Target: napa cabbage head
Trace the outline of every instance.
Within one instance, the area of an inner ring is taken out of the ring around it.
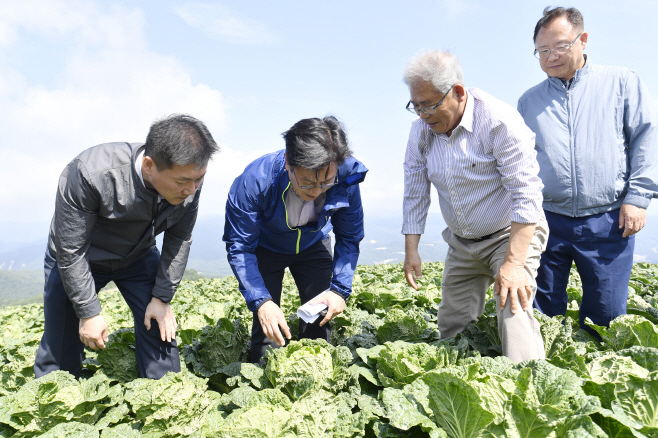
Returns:
[[[265,375],[274,388],[280,389],[294,400],[298,399],[303,395],[313,389],[323,389],[334,394],[343,391],[359,391],[356,376],[346,368],[352,360],[352,355],[349,349],[345,347],[335,347],[322,340],[303,339],[299,341],[293,341],[286,347],[268,350],[266,354],[267,364],[265,370]]]

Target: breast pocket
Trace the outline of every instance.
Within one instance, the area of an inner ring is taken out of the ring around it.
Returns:
[[[457,178],[459,183],[466,184],[488,183],[494,178],[499,177],[499,173],[497,170],[497,163],[493,156],[483,155],[468,155],[470,156],[461,157],[458,161],[458,169]]]

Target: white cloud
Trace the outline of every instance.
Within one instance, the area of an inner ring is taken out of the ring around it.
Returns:
[[[226,39],[230,42],[248,44],[269,44],[275,42],[275,37],[268,31],[264,25],[253,20],[240,17],[233,11],[219,4],[211,3],[192,2],[177,6],[174,9],[175,13],[190,26],[198,29],[210,35],[220,37]]]
[[[150,50],[144,36],[145,21],[140,10],[87,1],[63,0],[25,2],[20,1],[2,1],[0,5],[0,61],[24,47],[55,41],[55,47],[62,59],[62,67],[47,74],[57,79],[45,85],[8,63],[0,63],[0,129],[2,133],[0,172],[5,182],[0,188],[3,205],[0,222],[48,220],[52,214],[57,177],[67,162],[84,149],[98,143],[113,141],[143,142],[153,120],[172,113],[188,113],[204,121],[217,140],[226,126],[222,93],[203,84],[193,83],[190,73],[177,60]],[[53,67],[44,65],[44,71]]]
[[[207,173],[204,180],[199,209],[199,216],[223,216],[228,192],[235,178],[240,175],[246,166],[254,160],[270,151],[255,151],[247,153],[233,150],[225,145],[221,145],[221,152],[215,155],[213,159],[209,164]]]

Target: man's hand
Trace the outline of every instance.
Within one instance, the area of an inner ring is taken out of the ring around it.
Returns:
[[[151,330],[151,319],[155,319],[157,322],[160,330],[161,340],[164,341],[170,342],[175,339],[177,328],[177,323],[172,309],[169,303],[165,303],[158,298],[153,297],[146,310],[145,315],[144,324],[147,330]]]
[[[500,309],[505,308],[508,296],[511,302],[510,307],[513,314],[517,314],[519,301],[524,312],[530,309],[529,302],[532,296],[532,289],[528,281],[524,266],[517,266],[508,262],[504,262],[495,278],[494,291],[496,295],[500,295]]]
[[[422,275],[421,259],[418,252],[418,246],[420,238],[420,235],[413,235],[409,234],[405,236],[405,253],[404,272],[408,284],[416,290],[418,289],[415,279],[421,277]]]
[[[509,239],[504,261],[495,278],[494,287],[495,294],[500,296],[499,304],[501,309],[504,309],[508,298],[511,300],[510,307],[513,314],[517,314],[519,301],[524,312],[530,309],[529,302],[532,297],[532,288],[526,273],[525,268],[526,259],[529,246],[535,231],[535,224],[523,224],[512,221],[511,226]]]
[[[343,312],[345,305],[345,301],[342,297],[335,293],[330,291],[327,291],[317,298],[311,301],[310,303],[313,304],[323,303],[327,305],[327,312],[324,318],[319,325],[322,326],[324,325],[336,316]]]
[[[258,310],[258,317],[262,328],[268,339],[280,346],[284,345],[285,341],[281,332],[280,328],[282,329],[287,339],[291,339],[291,334],[284,315],[282,311],[278,305],[272,301],[266,301]]]
[[[79,333],[80,341],[93,350],[101,349],[105,349],[105,342],[108,342],[108,326],[102,315],[99,314],[88,318],[81,318],[79,322]]]
[[[622,204],[619,216],[619,229],[625,228],[622,237],[625,238],[638,232],[646,225],[646,210],[629,204]]]

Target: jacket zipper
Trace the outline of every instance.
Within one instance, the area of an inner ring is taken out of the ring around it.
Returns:
[[[296,249],[296,254],[299,254],[299,248],[301,236],[301,229],[297,227],[298,228],[293,228],[289,226],[287,207],[285,200],[285,194],[290,187],[290,182],[289,180],[288,184],[282,193],[282,199],[284,206],[286,224],[290,230],[296,230],[298,235],[297,234]]]
[[[569,136],[571,163],[571,175],[573,196],[572,211],[573,218],[577,216],[578,193],[576,169],[575,156],[575,147],[573,130],[572,114],[570,96],[570,91],[567,87],[566,92],[567,120]]]
[[[154,199],[152,211],[151,234],[151,239],[155,239],[155,227],[156,217],[158,205],[158,199],[157,197]]]

